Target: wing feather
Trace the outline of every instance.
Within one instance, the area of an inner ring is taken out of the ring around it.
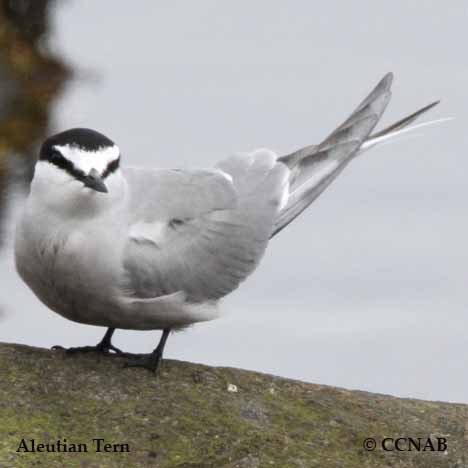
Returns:
[[[126,282],[125,289],[133,291],[134,296],[140,298],[151,298],[183,291],[190,302],[201,302],[219,299],[233,290],[254,270],[265,250],[284,195],[288,188],[289,171],[285,165],[278,162],[275,154],[266,150],[259,150],[254,153],[234,156],[220,163],[215,171],[185,171],[129,172],[127,176],[132,191],[129,210],[132,214],[124,259]],[[147,201],[142,204],[143,196]]]

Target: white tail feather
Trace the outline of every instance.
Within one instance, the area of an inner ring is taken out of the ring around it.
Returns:
[[[403,135],[409,132],[423,128],[429,126],[440,123],[453,120],[455,117],[447,117],[421,123],[400,129],[381,136],[371,137],[364,142],[361,146],[358,154],[360,154],[376,145],[385,144],[390,140]]]

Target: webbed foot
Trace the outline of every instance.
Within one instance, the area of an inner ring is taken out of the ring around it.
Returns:
[[[111,354],[111,352],[124,355],[124,353],[118,348],[112,345],[111,339],[113,334],[115,330],[114,328],[109,328],[101,341],[97,345],[93,346],[73,347],[69,348],[65,348],[59,345],[53,346],[52,349],[55,350],[64,350],[68,354],[83,353],[92,352],[106,354]]]
[[[150,370],[156,374],[160,366],[162,359],[162,354],[153,353],[133,358],[128,361],[123,367],[141,367]]]
[[[149,370],[157,374],[163,355],[164,348],[168,337],[170,333],[170,329],[164,329],[160,341],[156,349],[150,354],[145,355],[137,357],[128,361],[125,365],[125,367],[141,367]]]

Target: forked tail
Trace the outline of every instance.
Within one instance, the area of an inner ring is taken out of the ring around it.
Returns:
[[[279,213],[271,238],[278,233],[304,211],[329,185],[341,172],[354,157],[377,145],[385,143],[396,137],[413,130],[450,119],[440,119],[415,125],[411,125],[415,120],[438,104],[439,100],[432,103],[378,132],[371,134],[383,113],[391,97],[390,89],[393,76],[389,72],[379,83],[376,87],[362,102],[346,121],[321,143],[303,148],[291,154],[282,157],[278,160],[282,162],[290,169],[289,192],[288,202]]]

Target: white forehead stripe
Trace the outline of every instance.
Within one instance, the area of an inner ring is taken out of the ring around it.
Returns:
[[[54,145],[53,148],[60,152],[63,156],[63,157],[72,162],[76,168],[81,170],[87,174],[94,168],[101,174],[107,167],[109,163],[119,158],[120,152],[119,147],[115,145],[108,147],[104,147],[95,151],[87,150],[74,145],[70,145]]]

